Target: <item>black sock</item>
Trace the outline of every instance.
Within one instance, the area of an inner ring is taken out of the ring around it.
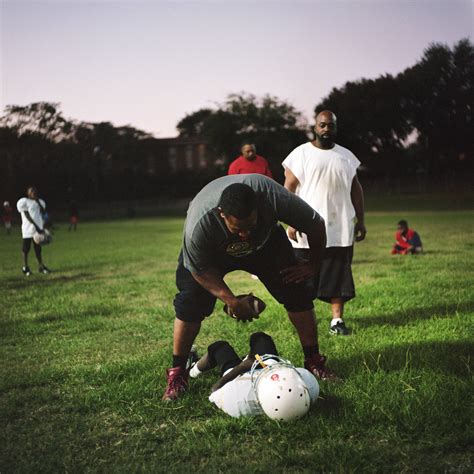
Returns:
[[[303,350],[305,358],[307,358],[312,356],[315,354],[319,353],[319,347],[317,343],[315,345],[311,346],[303,347]]]
[[[188,358],[187,356],[181,356],[173,355],[173,363],[172,368],[179,367],[185,368]]]

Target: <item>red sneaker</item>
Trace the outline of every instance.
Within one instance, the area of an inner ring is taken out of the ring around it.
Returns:
[[[325,366],[326,361],[326,357],[318,353],[317,353],[312,356],[305,359],[304,367],[312,373],[316,378],[321,380],[336,381],[340,381],[336,374],[326,367]]]
[[[185,368],[181,367],[175,367],[173,368],[167,369],[167,387],[163,396],[161,400],[168,401],[173,401],[177,399],[180,395],[182,393],[186,391],[188,386],[188,372]]]

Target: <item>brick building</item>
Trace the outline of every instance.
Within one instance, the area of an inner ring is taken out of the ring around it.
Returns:
[[[215,158],[210,150],[208,142],[200,137],[178,137],[174,138],[170,138],[152,139],[153,143],[153,151],[148,154],[148,173],[152,175],[166,170],[170,173],[189,171],[204,171],[212,169],[215,164]]]

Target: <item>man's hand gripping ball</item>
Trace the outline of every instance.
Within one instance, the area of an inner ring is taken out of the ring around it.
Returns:
[[[224,305],[224,312],[230,316],[238,321],[246,322],[254,319],[258,319],[260,314],[266,309],[266,305],[260,298],[256,297],[252,294],[246,295],[238,295],[236,304],[232,306]]]

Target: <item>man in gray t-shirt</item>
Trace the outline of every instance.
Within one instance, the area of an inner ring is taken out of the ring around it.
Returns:
[[[237,298],[223,280],[224,276],[231,271],[242,270],[257,275],[275,299],[285,306],[289,317],[296,329],[305,355],[305,367],[320,379],[331,379],[336,377],[325,365],[325,357],[319,354],[315,318],[312,299],[306,288],[305,280],[312,277],[318,269],[326,241],[325,223],[318,213],[301,199],[268,177],[256,174],[226,176],[212,181],[199,192],[190,204],[184,228],[183,245],[176,274],[177,294],[174,301],[176,316],[174,327],[173,352],[173,367],[167,370],[168,384],[163,400],[174,400],[187,389],[188,379],[186,364],[192,344],[199,332],[202,320],[212,313],[217,298],[223,301],[237,320],[252,320],[252,310],[246,300]],[[279,220],[307,234],[310,247],[309,261],[296,261],[292,249]]]

